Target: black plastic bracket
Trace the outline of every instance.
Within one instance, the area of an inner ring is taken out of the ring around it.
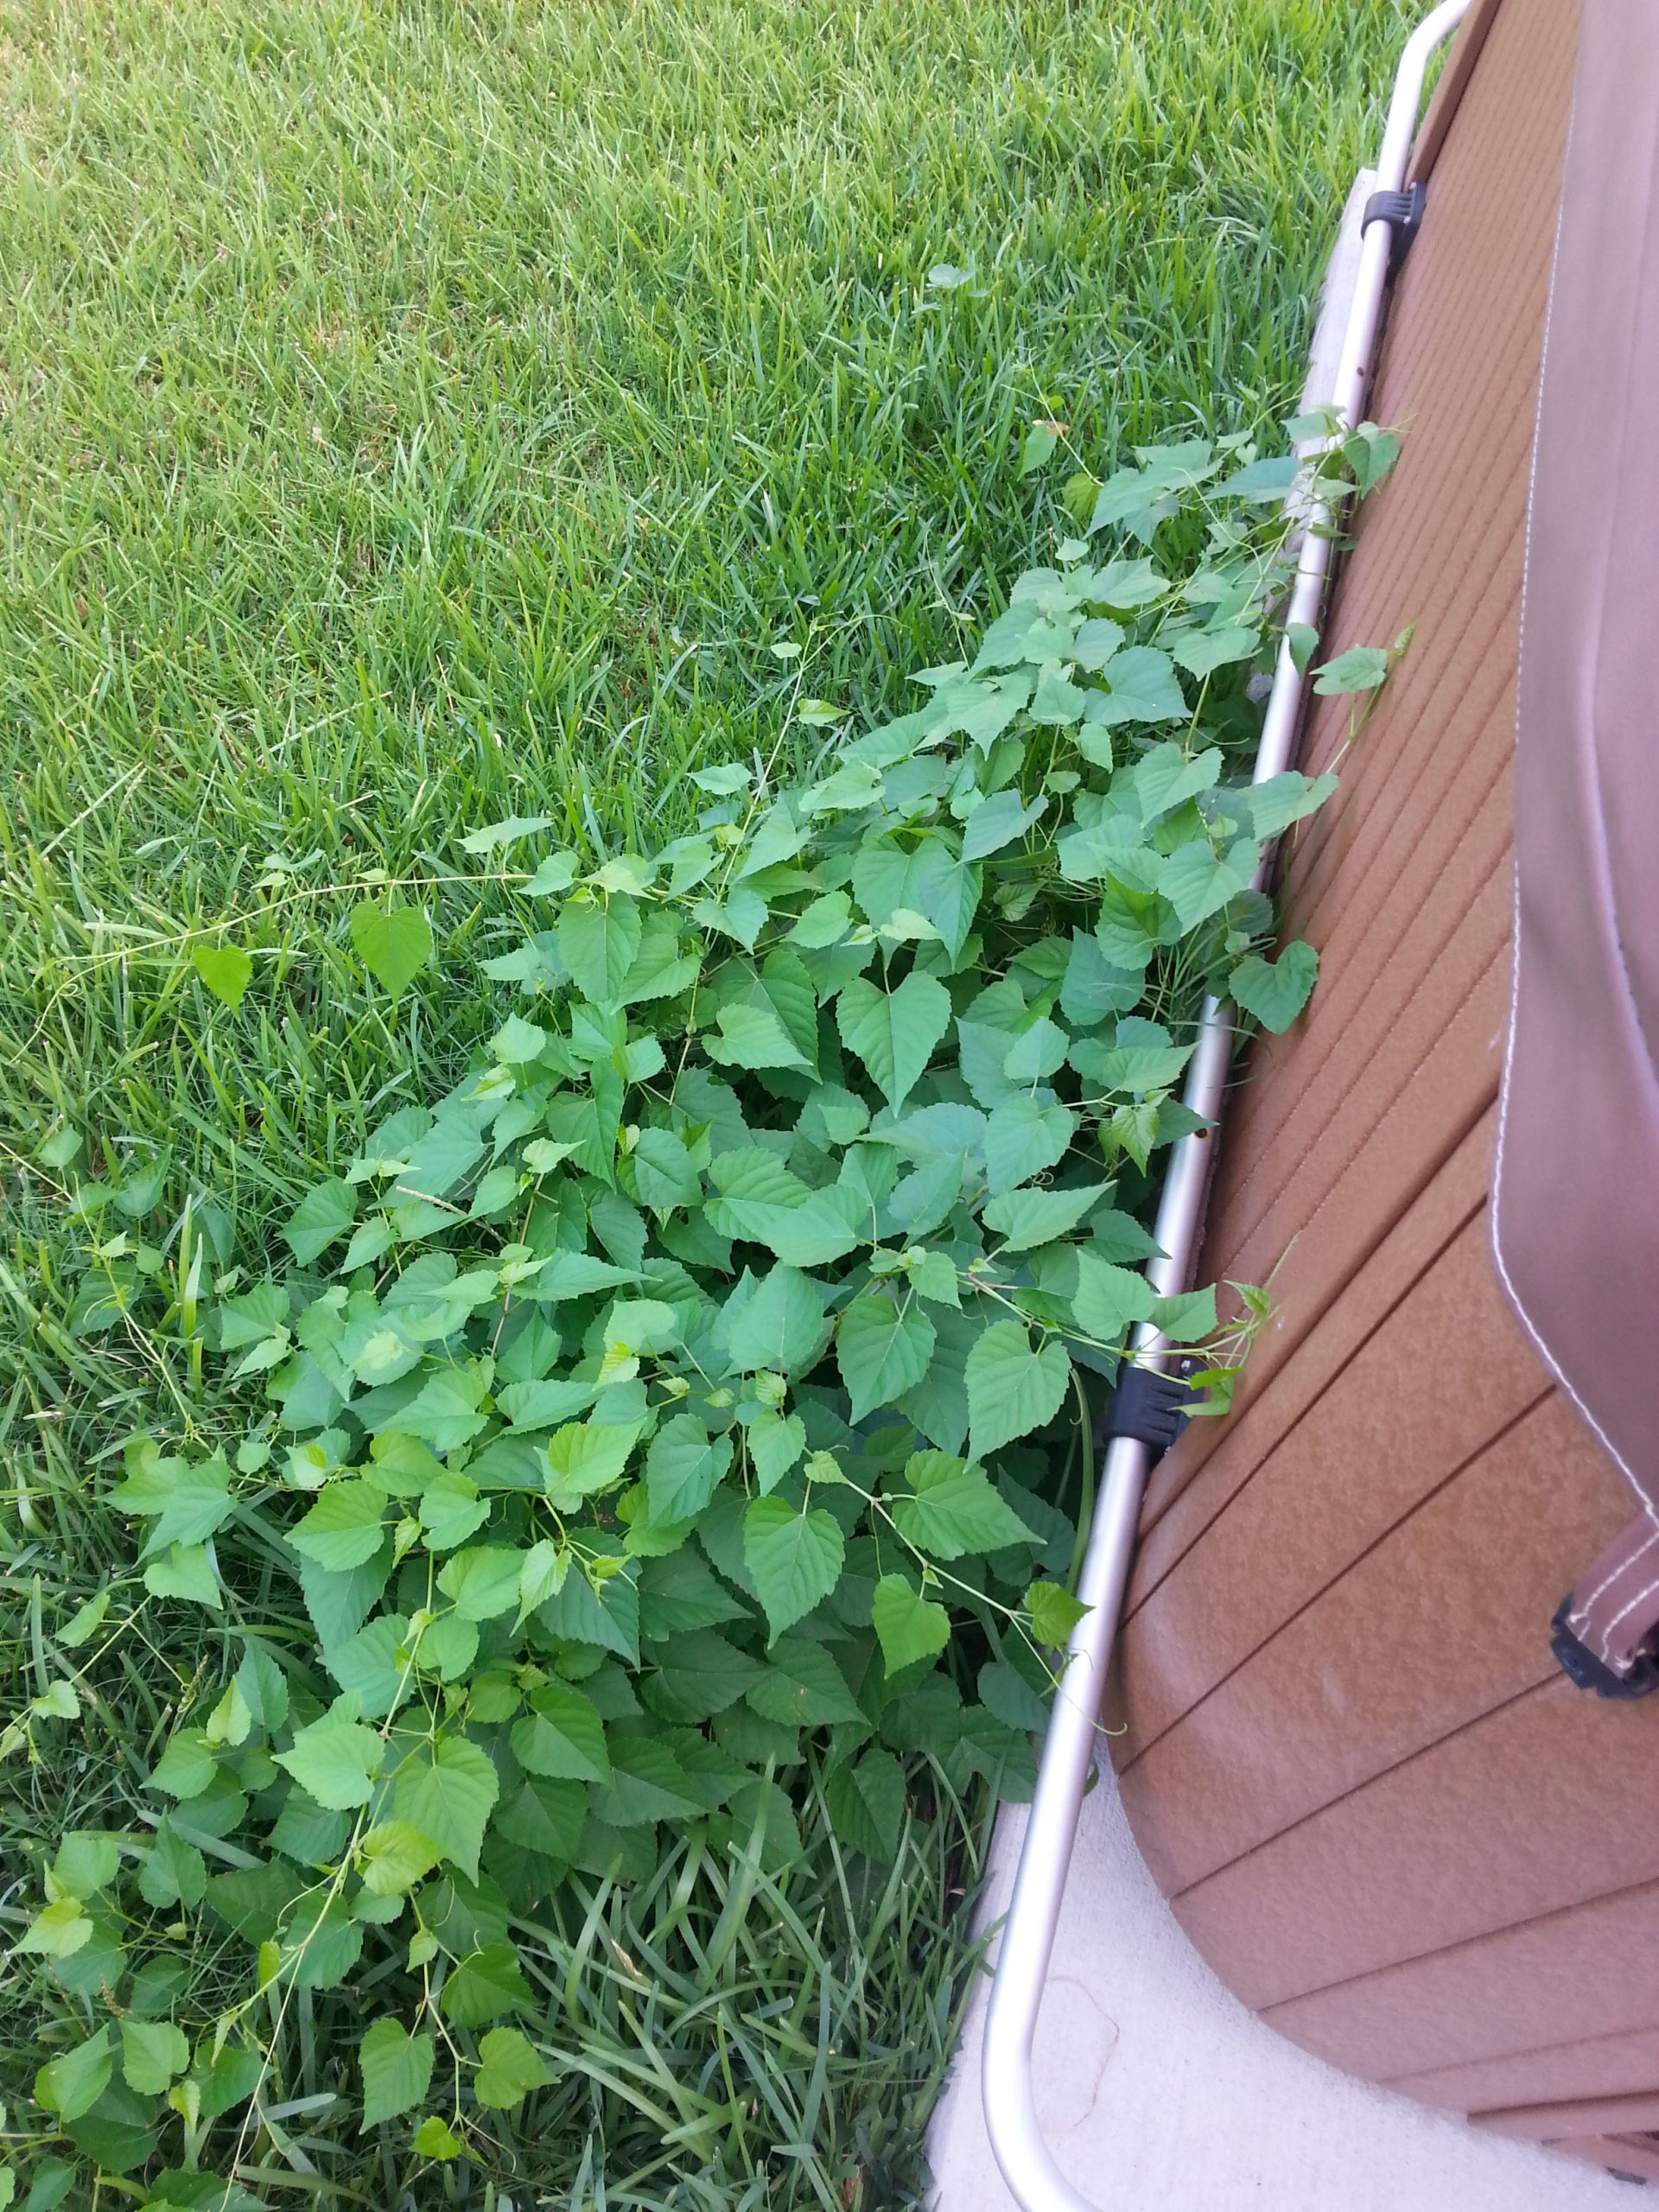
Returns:
[[[1146,1445],[1155,1459],[1173,1445],[1190,1419],[1189,1408],[1200,1402],[1201,1394],[1190,1389],[1185,1378],[1194,1363],[1184,1358],[1179,1373],[1169,1374],[1125,1363],[1103,1410],[1097,1437],[1102,1446],[1120,1437],[1129,1437]]]
[[[1418,181],[1403,191],[1382,191],[1372,194],[1365,204],[1361,224],[1362,234],[1375,221],[1388,223],[1392,232],[1388,273],[1391,278],[1397,275],[1421,227],[1426,207],[1427,184]]]
[[[1571,1593],[1562,1601],[1552,1620],[1550,1638],[1552,1651],[1565,1673],[1575,1685],[1605,1699],[1626,1701],[1645,1696],[1659,1686],[1659,1660],[1647,1652],[1637,1656],[1629,1673],[1620,1675],[1595,1656],[1567,1624],[1573,1599]]]

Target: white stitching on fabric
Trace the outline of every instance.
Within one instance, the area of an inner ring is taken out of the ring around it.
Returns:
[[[1618,1625],[1632,1612],[1659,1591],[1659,1577],[1656,1577],[1616,1612],[1607,1624],[1600,1637],[1601,1656],[1609,1664],[1612,1664],[1612,1645]]]
[[[1494,1264],[1513,1306],[1542,1361],[1636,1492],[1643,1511],[1659,1530],[1659,1509],[1564,1370],[1523,1302],[1506,1266],[1502,1249],[1500,1224],[1505,1141],[1516,1041],[1521,969],[1521,923],[1518,854],[1513,868],[1512,978],[1510,1026],[1499,1096],[1499,1112],[1490,1208]],[[1538,397],[1529,473],[1517,648],[1516,753],[1520,743],[1521,668],[1524,661],[1528,589],[1532,575],[1533,532],[1540,430],[1566,207],[1566,178],[1570,167],[1579,110],[1575,85],[1563,162],[1563,191],[1558,214],[1541,352]]]
[[[1587,1622],[1590,1611],[1599,1599],[1619,1580],[1646,1553],[1659,1544],[1659,1526],[1656,1526],[1636,1550],[1624,1556],[1594,1588],[1580,1599],[1575,1599],[1573,1611],[1569,1617],[1569,1622]]]

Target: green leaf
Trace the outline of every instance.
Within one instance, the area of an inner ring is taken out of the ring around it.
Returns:
[[[483,856],[550,827],[551,818],[544,815],[528,817],[510,817],[484,826],[464,836],[461,841],[463,850],[473,856]]]
[[[325,1484],[310,1510],[289,1533],[288,1541],[294,1549],[329,1572],[338,1573],[363,1564],[375,1555],[382,1542],[387,1494],[377,1483],[354,1477]]]
[[[855,1764],[848,1760],[824,1777],[824,1797],[836,1835],[848,1848],[891,1865],[899,1850],[906,1807],[906,1786],[902,1764],[891,1751],[873,1747]]]
[[[80,1605],[65,1626],[55,1632],[55,1640],[63,1649],[78,1649],[92,1639],[108,1611],[111,1601],[109,1589],[103,1589]]]
[[[476,2027],[513,2009],[528,2010],[532,2001],[531,1989],[523,1974],[518,1952],[512,1944],[504,1942],[484,1944],[462,1956],[448,1976],[439,2003],[443,2017],[461,2027]]]
[[[807,1444],[804,1421],[797,1414],[782,1415],[765,1408],[751,1422],[747,1432],[747,1445],[760,1495],[768,1495],[800,1459]]]
[[[128,2086],[142,2094],[164,2094],[175,2079],[187,2069],[190,2061],[189,2042],[182,2031],[170,2023],[130,2018],[122,2021],[123,2073]]]
[[[415,2107],[425,2098],[435,2065],[434,2037],[425,2033],[411,2035],[397,2019],[385,2018],[375,2020],[360,2041],[358,2054],[363,2087],[360,2133]]]
[[[603,1722],[591,1699],[575,1686],[551,1679],[530,1696],[531,1711],[514,1724],[510,1736],[513,1755],[527,1772],[561,1779],[608,1783],[612,1777]]]
[[[1076,1116],[1060,1103],[1040,1107],[1032,1097],[1023,1096],[1003,1102],[992,1110],[986,1126],[984,1146],[988,1187],[994,1196],[1011,1191],[1034,1175],[1057,1165],[1069,1148],[1077,1126]]]
[[[1042,1245],[1071,1233],[1088,1213],[1107,1196],[1111,1187],[1104,1183],[1065,1189],[1016,1189],[988,1199],[983,1209],[985,1224],[1003,1236],[1005,1251],[1018,1252]]]
[[[729,1435],[711,1438],[700,1420],[690,1413],[680,1413],[663,1423],[646,1453],[646,1492],[652,1522],[667,1528],[693,1518],[707,1503],[732,1463],[734,1449]]]
[[[435,1845],[405,1821],[395,1820],[377,1824],[365,1834],[358,1847],[358,1861],[365,1888],[374,1897],[401,1896],[429,1872],[442,1855]]]
[[[432,929],[425,915],[417,909],[404,907],[385,911],[366,901],[353,909],[349,926],[352,944],[365,968],[391,995],[398,997],[431,957],[434,941]]]
[[[873,1599],[874,1624],[889,1676],[920,1661],[931,1659],[947,1648],[950,1634],[949,1616],[943,1605],[925,1599],[904,1576],[892,1573],[877,1580]]]
[[[1220,779],[1224,759],[1218,747],[1211,747],[1192,755],[1172,740],[1156,745],[1141,756],[1126,780],[1139,804],[1143,823],[1149,826],[1198,795],[1214,788]]]
[[[772,1646],[770,1668],[747,1692],[747,1702],[753,1710],[780,1725],[816,1726],[861,1722],[865,1717],[826,1647],[803,1638],[786,1637]]]
[[[1315,670],[1314,692],[1320,696],[1343,696],[1376,690],[1387,679],[1393,658],[1387,648],[1353,646]]]
[[[447,1559],[437,1577],[438,1588],[454,1601],[457,1615],[464,1620],[480,1624],[517,1608],[524,1554],[517,1548],[484,1544],[454,1552]]]
[[[1248,810],[1251,832],[1259,840],[1278,836],[1286,828],[1316,811],[1338,789],[1338,778],[1330,773],[1313,779],[1294,771],[1286,771],[1248,789],[1242,796]],[[1231,805],[1234,798],[1230,791],[1226,795]]]
[[[334,1709],[296,1733],[291,1749],[274,1755],[277,1764],[285,1768],[319,1804],[327,1809],[344,1810],[367,1803],[373,1794],[374,1777],[378,1774],[385,1748],[378,1733],[353,1717],[355,1700],[341,1700],[346,1710]]]
[[[48,1904],[37,1913],[15,1946],[16,1953],[59,1959],[68,1959],[91,1942],[95,1929],[79,1897],[70,1895]]]
[[[1218,1326],[1215,1286],[1207,1284],[1192,1291],[1156,1300],[1151,1319],[1159,1330],[1173,1343],[1192,1344],[1214,1334]]]
[[[1313,947],[1298,939],[1286,945],[1276,961],[1270,962],[1255,954],[1247,956],[1232,972],[1228,988],[1236,1002],[1271,1033],[1282,1033],[1304,1009],[1318,976],[1319,956]]]
[[[621,895],[606,899],[570,900],[563,906],[557,929],[558,950],[564,967],[584,997],[599,1007],[617,1004],[641,941],[642,924],[639,910],[631,897]]]
[[[659,1211],[696,1205],[701,1191],[700,1177],[683,1140],[672,1131],[658,1128],[642,1129],[630,1155],[639,1202]]]
[[[1218,628],[1213,626],[1189,631],[1172,639],[1167,629],[1164,632],[1173,659],[1191,673],[1202,678],[1220,667],[1252,658],[1261,642],[1260,630],[1243,624],[1226,624]]]
[[[1112,655],[1103,671],[1105,696],[1092,696],[1077,740],[1084,757],[1093,757],[1090,733],[1128,724],[1138,725],[1186,719],[1189,711],[1169,656],[1154,647],[1132,645]],[[1106,743],[1104,765],[1110,766],[1110,742]]]
[[[1070,1379],[1070,1363],[1061,1343],[1050,1338],[1033,1352],[1027,1327],[1018,1321],[997,1322],[986,1329],[967,1357],[966,1375],[973,1453],[981,1459],[1052,1419],[1064,1398]]]
[[[1025,835],[1044,815],[1050,802],[1041,796],[1026,804],[1016,789],[1001,791],[986,798],[968,817],[963,834],[962,857],[969,862],[990,855]]]
[[[824,1343],[825,1287],[798,1268],[781,1264],[732,1294],[715,1329],[716,1340],[724,1343],[731,1371],[749,1372],[764,1370],[786,1375],[803,1370],[813,1359]]]
[[[218,1763],[201,1728],[185,1728],[173,1734],[150,1775],[150,1786],[181,1802],[200,1796],[210,1786],[218,1772]]]
[[[480,2067],[474,2082],[474,2092],[479,2104],[490,2108],[505,2110],[516,2107],[528,2094],[557,2078],[521,2031],[510,2027],[493,2029],[482,2037],[480,2046]]]
[[[146,1566],[143,1578],[147,1590],[156,1596],[173,1597],[222,1609],[223,1599],[206,1546],[174,1545]]]
[[[1129,1325],[1151,1319],[1155,1297],[1144,1275],[1113,1263],[1086,1249],[1078,1254],[1078,1282],[1071,1304],[1077,1326],[1084,1333],[1104,1343],[1114,1343]]]
[[[953,1014],[949,993],[937,977],[913,969],[891,995],[861,977],[855,977],[842,988],[836,1005],[837,1025],[843,1042],[864,1064],[875,1084],[895,1110],[904,1103],[949,1027]]]
[[[598,1494],[621,1478],[638,1437],[638,1424],[615,1427],[592,1423],[569,1423],[556,1430],[546,1446],[550,1494],[556,1497],[559,1510],[569,1510],[584,1498]]]
[[[71,1831],[64,1836],[52,1866],[52,1878],[58,1890],[75,1899],[86,1900],[115,1880],[120,1864],[120,1847],[116,1836],[81,1831]]]
[[[283,1235],[301,1265],[308,1265],[351,1226],[355,1213],[356,1196],[347,1183],[335,1177],[314,1187],[305,1193],[283,1227]]]
[[[199,976],[209,991],[233,1011],[238,1006],[252,976],[252,963],[244,950],[232,944],[219,946],[197,946],[192,953],[192,963]]]
[[[708,1629],[675,1635],[650,1654],[662,1671],[645,1679],[641,1690],[647,1707],[664,1719],[682,1724],[708,1720],[736,1703],[766,1673],[763,1662],[729,1643],[726,1637]]]
[[[1073,1630],[1089,1609],[1079,1603],[1062,1585],[1040,1580],[1028,1586],[1023,1601],[1031,1621],[1033,1635],[1039,1642],[1058,1649],[1065,1645]]]
[[[110,2029],[106,2024],[69,2051],[40,2069],[35,2078],[35,2098],[41,2106],[67,2125],[91,2110],[108,2085],[114,2068]]]
[[[1027,428],[1022,445],[1019,473],[1023,477],[1035,474],[1046,463],[1058,442],[1058,426],[1044,422],[1035,422]]]
[[[1224,853],[1217,853],[1205,836],[1198,836],[1182,843],[1166,858],[1158,877],[1158,893],[1173,909],[1183,931],[1193,931],[1249,887],[1261,860],[1261,848],[1253,839],[1239,838]]]
[[[421,2121],[412,2139],[412,2147],[418,2156],[448,2161],[461,2157],[466,2147],[464,2140],[454,2133],[447,2122],[436,2115],[429,2115]]]
[[[840,1576],[845,1555],[845,1541],[839,1523],[823,1508],[799,1512],[781,1497],[767,1496],[750,1503],[743,1521],[743,1556],[767,1617],[773,1639],[809,1613],[833,1589]]]
[[[479,1853],[488,1819],[500,1788],[495,1768],[485,1751],[462,1738],[446,1736],[431,1747],[429,1754],[411,1756],[397,1772],[392,1794],[392,1812],[426,1836],[472,1880],[477,1880]]]
[[[836,1335],[836,1362],[851,1398],[851,1419],[856,1422],[876,1408],[893,1402],[922,1379],[937,1342],[934,1324],[913,1296],[896,1300],[888,1287],[879,1286],[853,1301],[842,1313]]]
[[[722,1006],[717,1017],[719,1035],[706,1034],[703,1042],[709,1058],[721,1064],[752,1070],[779,1068],[811,1069],[812,1064],[798,1049],[772,1005],[737,1002]]]
[[[904,1471],[912,1495],[891,1494],[888,1502],[894,1526],[901,1535],[937,1559],[951,1560],[966,1554],[988,1553],[1020,1542],[1037,1543],[1037,1536],[995,1490],[980,1467],[938,1451],[912,1454]]]

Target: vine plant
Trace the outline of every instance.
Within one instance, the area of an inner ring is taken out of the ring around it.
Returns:
[[[285,2011],[353,1980],[361,1995],[340,2088],[415,2162],[461,2158],[559,2069],[556,2040],[536,2037],[514,1929],[571,1874],[647,1876],[660,1823],[700,1823],[716,1853],[788,1853],[794,1777],[810,1771],[848,1852],[891,1854],[922,1751],[953,1783],[1025,1789],[1057,1650],[1078,1614],[1065,1582],[1087,1497],[1055,1472],[1086,1465],[1090,1389],[1110,1382],[1137,1322],[1203,1351],[1209,1410],[1219,1410],[1263,1296],[1223,1320],[1213,1287],[1154,1299],[1141,1274],[1158,1151],[1195,1124],[1176,1096],[1206,990],[1277,1031],[1303,1007],[1318,964],[1303,943],[1271,956],[1272,907],[1252,885],[1269,842],[1322,804],[1334,781],[1287,772],[1252,788],[1235,765],[1255,735],[1249,677],[1271,664],[1293,522],[1282,503],[1297,467],[1227,439],[1147,449],[1102,484],[1079,473],[1063,492],[1077,531],[1019,580],[969,658],[923,672],[918,709],[831,750],[817,775],[779,788],[759,761],[702,771],[697,825],[654,854],[548,849],[542,820],[497,822],[464,840],[472,858],[518,866],[518,941],[486,967],[511,1004],[481,1064],[443,1098],[397,1111],[282,1222],[269,1273],[219,1277],[188,1211],[147,1277],[106,1248],[78,1307],[83,1327],[165,1293],[163,1328],[227,1363],[251,1408],[242,1440],[203,1453],[135,1436],[108,1503],[138,1531],[134,1585],[222,1622],[221,1651],[145,1777],[143,1825],[65,1836],[17,1950],[54,1980],[85,2031],[41,2066],[35,2101],[79,2154],[160,2204],[246,2204],[250,2148],[276,2134],[271,2050]],[[55,1630],[63,1669],[0,1745],[74,1721],[93,1651],[122,1632],[123,1585]],[[395,993],[433,953],[418,908],[363,903],[347,925],[365,967]],[[247,1945],[242,1993],[189,2018],[175,1961],[203,1920]],[[1317,462],[1326,493],[1369,488],[1392,460],[1393,438],[1366,425]],[[234,1004],[257,971],[229,942],[194,954],[202,984]],[[1364,648],[1322,672],[1326,690],[1374,686],[1389,657]],[[271,1630],[271,1583],[297,1583],[315,1640]],[[1042,467],[1062,433],[1038,425],[1025,464]]]

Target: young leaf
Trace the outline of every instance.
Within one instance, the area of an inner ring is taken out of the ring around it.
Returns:
[[[1070,1362],[1059,1341],[1046,1338],[1035,1352],[1031,1349],[1027,1328],[1019,1321],[1008,1320],[994,1324],[983,1332],[967,1357],[966,1376],[974,1457],[981,1459],[1052,1419],[1064,1398],[1070,1376]]]
[[[705,1034],[704,1046],[710,1058],[722,1064],[750,1070],[793,1068],[810,1071],[811,1063],[801,1053],[773,1006],[739,1002],[722,1006],[717,1017],[719,1035]]]
[[[935,1558],[950,1560],[966,1554],[986,1553],[1021,1542],[1037,1543],[1039,1539],[992,1486],[981,1468],[938,1451],[912,1454],[904,1471],[912,1494],[895,1493],[889,1497],[889,1510],[899,1534]]]
[[[596,899],[571,899],[563,907],[557,931],[559,953],[566,969],[582,995],[598,1007],[616,1005],[642,938],[642,920],[633,899],[622,895]]]
[[[863,1063],[894,1111],[903,1105],[949,1027],[953,1014],[949,994],[936,977],[913,969],[892,994],[857,976],[842,988],[836,1004],[837,1025],[843,1042]]]
[[[304,1195],[285,1224],[282,1233],[297,1261],[303,1266],[311,1262],[353,1224],[357,1198],[348,1184],[335,1177],[314,1187]]]
[[[1248,955],[1231,973],[1228,988],[1236,1002],[1269,1031],[1278,1034],[1288,1027],[1306,1005],[1318,976],[1319,957],[1313,947],[1296,939],[1285,946],[1276,961],[1271,962],[1256,955]]]
[[[1378,689],[1387,678],[1393,659],[1387,648],[1353,646],[1316,670],[1313,690],[1319,696],[1344,696]]]
[[[182,2031],[170,2023],[128,2018],[122,2021],[123,2075],[129,2087],[143,2094],[163,2094],[190,2063],[189,2043]]]
[[[752,1283],[747,1298],[734,1293],[715,1329],[716,1339],[724,1343],[730,1368],[734,1372],[753,1372],[762,1369],[786,1376],[802,1370],[823,1345],[827,1295],[823,1285],[798,1268],[781,1264]]]
[[[836,1362],[851,1398],[851,1417],[855,1422],[874,1408],[893,1402],[916,1384],[925,1374],[936,1342],[935,1325],[912,1294],[895,1298],[887,1287],[879,1285],[851,1303],[842,1314],[836,1336]]]
[[[500,1788],[496,1770],[487,1754],[477,1745],[457,1737],[441,1738],[426,1755],[415,1754],[404,1762],[395,1777],[392,1799],[393,1813],[428,1838],[472,1880],[477,1879],[479,1854],[487,1821]]]
[[[1073,1629],[1089,1609],[1080,1604],[1062,1585],[1040,1580],[1030,1585],[1025,1593],[1024,1603],[1031,1621],[1033,1634],[1039,1642],[1057,1648],[1065,1646]]]
[[[439,1589],[454,1601],[456,1613],[461,1619],[480,1624],[515,1609],[519,1592],[523,1554],[514,1548],[492,1545],[469,1547],[450,1554],[436,1577]]]
[[[412,2139],[412,2148],[418,2156],[447,2161],[460,2158],[466,2147],[464,2140],[454,2133],[447,2122],[436,2115],[428,2115],[419,2123]]]
[[[399,996],[431,957],[434,940],[430,923],[419,909],[405,907],[384,910],[366,901],[353,908],[349,925],[352,945],[369,972],[392,997]]]
[[[353,1718],[348,1710],[332,1709],[324,1717],[297,1732],[290,1749],[273,1756],[319,1804],[328,1809],[346,1809],[367,1803],[373,1792],[373,1779],[379,1770],[385,1748],[378,1733]]]
[[[1151,1319],[1155,1296],[1144,1275],[1105,1260],[1086,1249],[1078,1254],[1078,1279],[1071,1306],[1078,1328],[1085,1334],[1104,1343],[1113,1343],[1128,1325]]]
[[[503,2027],[492,2030],[480,2041],[480,2067],[473,2085],[477,2101],[486,2107],[503,2110],[515,2108],[528,2094],[557,2078],[525,2037],[517,2029]]]
[[[361,1565],[374,1556],[382,1543],[387,1494],[377,1483],[356,1477],[326,1484],[313,1506],[289,1533],[288,1541],[294,1549],[329,1572],[336,1573]]]
[[[800,1459],[805,1449],[806,1433],[804,1421],[796,1414],[783,1416],[770,1409],[763,1409],[749,1425],[747,1441],[760,1496],[767,1496]]]
[[[441,1856],[436,1846],[405,1821],[395,1820],[374,1825],[363,1837],[358,1847],[358,1862],[365,1889],[376,1897],[400,1896],[411,1888],[437,1864]]]
[[[252,975],[252,962],[240,947],[227,944],[221,946],[197,946],[192,953],[192,963],[207,988],[233,1011],[239,1005]]]
[[[1019,1252],[1038,1247],[1070,1234],[1091,1210],[1108,1195],[1110,1185],[1099,1184],[1065,1189],[1015,1189],[988,1200],[982,1211],[986,1225],[1003,1236],[1005,1252]]]
[[[35,2075],[34,2093],[37,2103],[67,2126],[89,2111],[107,2088],[114,2068],[110,2029],[106,2024],[70,2050],[41,2068]]]
[[[873,1619],[888,1675],[893,1675],[918,1662],[935,1657],[950,1643],[950,1618],[944,1606],[923,1598],[905,1576],[892,1573],[877,1580],[873,1599]]]
[[[756,1591],[766,1611],[773,1639],[805,1616],[836,1586],[844,1561],[845,1541],[838,1522],[823,1508],[800,1511],[776,1496],[757,1498],[747,1506],[743,1522],[743,1555]]]
[[[608,1783],[612,1777],[603,1722],[591,1699],[577,1687],[554,1679],[531,1694],[531,1711],[514,1724],[511,1737],[512,1753],[527,1772],[561,1779]]]
[[[896,1858],[900,1846],[906,1806],[906,1786],[902,1764],[891,1751],[878,1748],[867,1751],[855,1764],[849,1761],[832,1769],[824,1777],[824,1799],[837,1836],[849,1848],[890,1865]]]
[[[646,1453],[646,1492],[652,1522],[665,1528],[690,1520],[705,1507],[733,1461],[734,1446],[728,1434],[711,1438],[700,1419],[690,1413],[672,1415],[659,1429]]]
[[[1156,1326],[1172,1343],[1195,1344],[1215,1333],[1218,1325],[1215,1286],[1208,1283],[1191,1291],[1155,1300],[1152,1318]]]
[[[396,2019],[383,2017],[372,2024],[359,2043],[358,2056],[364,2087],[359,2133],[408,2110],[424,2100],[435,2062],[434,2038],[424,2033],[412,2035]]]
[[[1021,1096],[1003,1102],[992,1111],[985,1130],[984,1148],[988,1188],[994,1196],[1010,1192],[1033,1176],[1057,1165],[1068,1150],[1077,1128],[1077,1116],[1063,1104],[1039,1106],[1032,1097]]]

